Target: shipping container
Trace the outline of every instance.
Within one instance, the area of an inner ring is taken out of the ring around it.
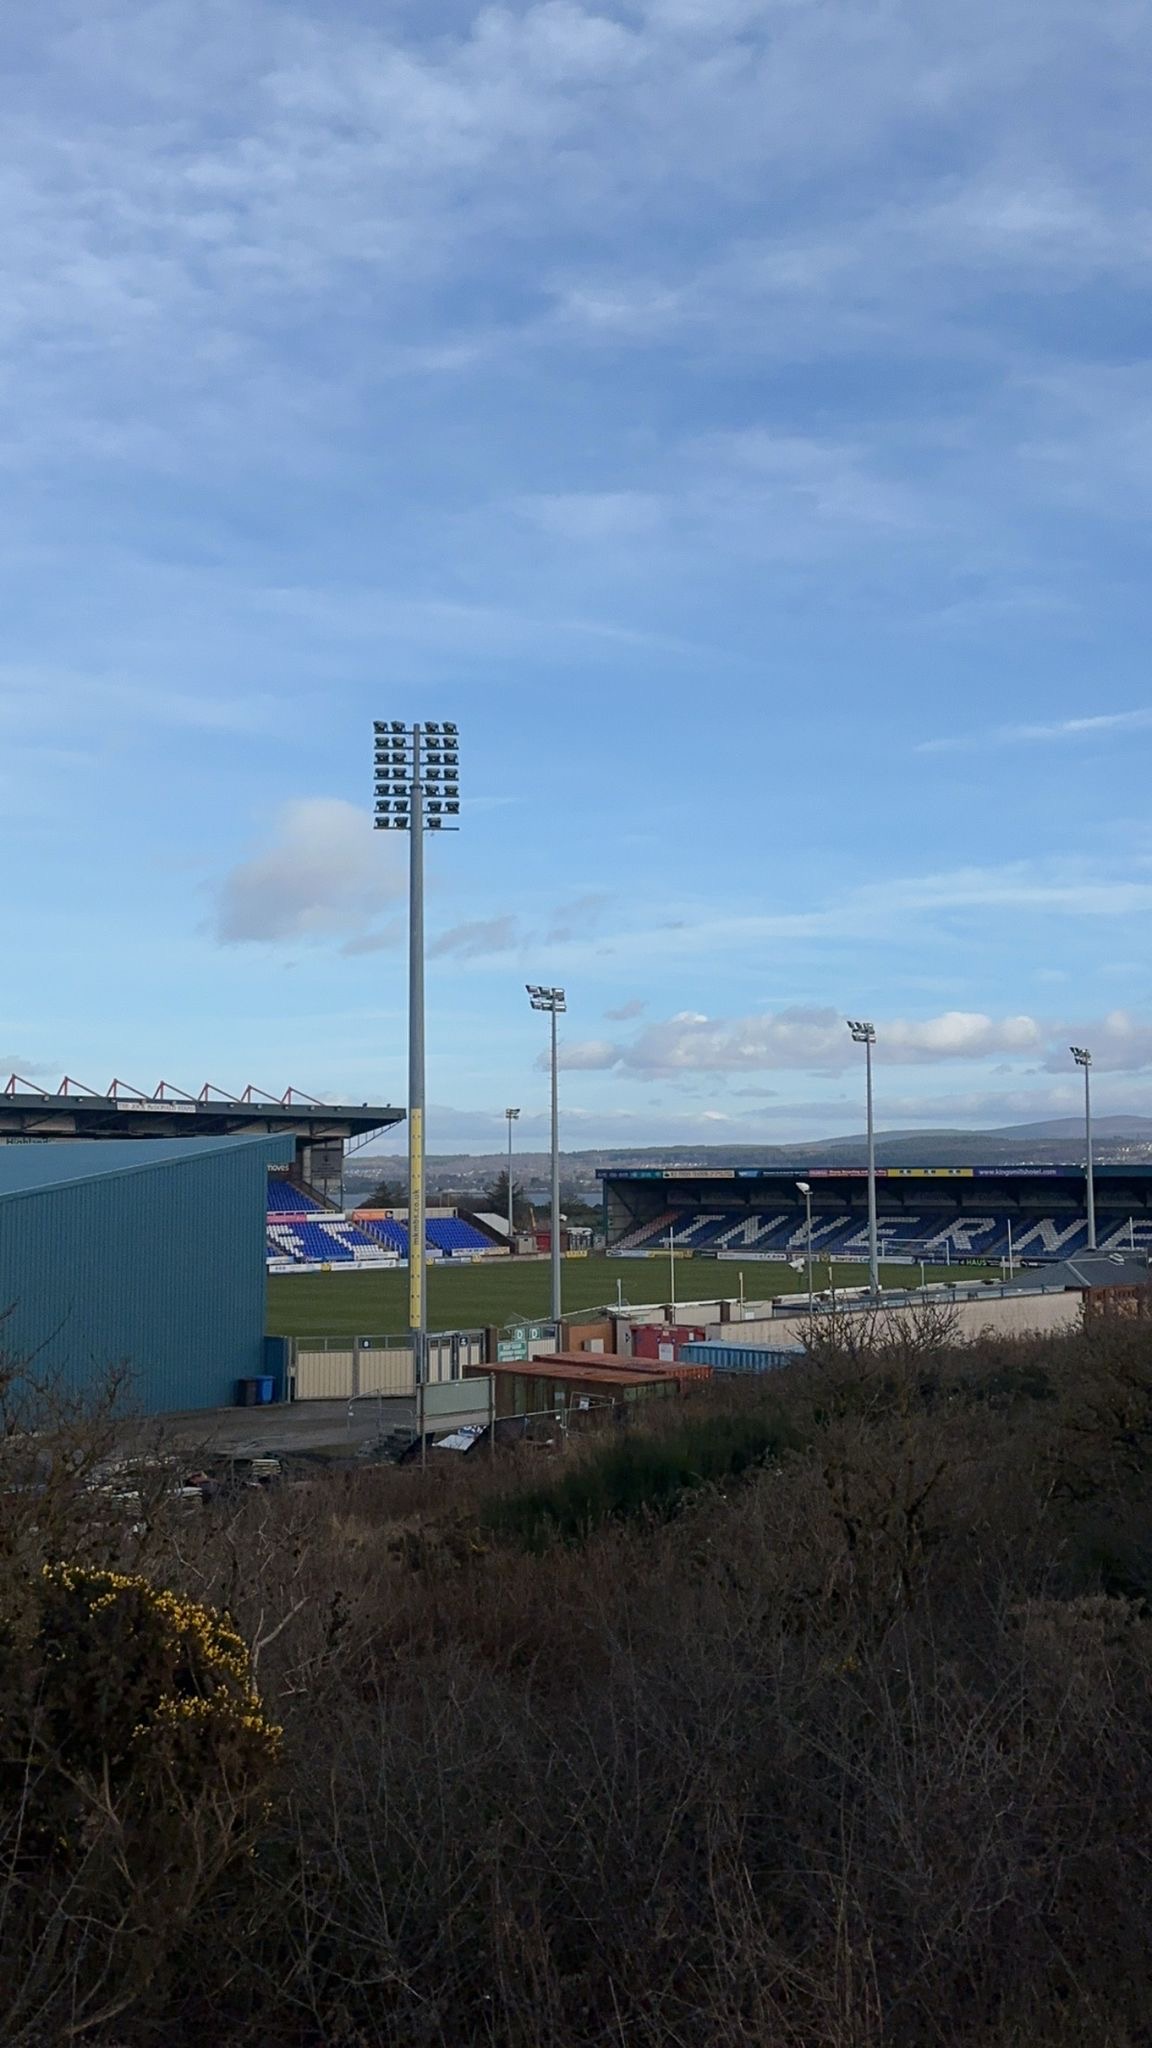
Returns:
[[[713,1372],[751,1374],[775,1371],[797,1363],[807,1355],[801,1346],[778,1347],[745,1346],[718,1342],[694,1342],[684,1346],[683,1363],[710,1367]]]
[[[684,1346],[693,1341],[703,1341],[706,1335],[706,1327],[700,1324],[684,1325],[665,1323],[634,1324],[632,1328],[632,1355],[637,1358],[668,1363],[680,1358]]]

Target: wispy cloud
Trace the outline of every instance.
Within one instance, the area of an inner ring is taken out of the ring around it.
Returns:
[[[374,833],[371,816],[358,807],[336,798],[307,798],[284,805],[269,844],[232,868],[215,888],[214,933],[221,945],[262,944],[339,939],[358,941],[357,950],[372,950],[378,940],[370,932],[379,911],[402,895],[402,870],[390,847],[381,845],[389,836]]]
[[[1136,731],[1152,730],[1152,708],[1140,708],[1122,712],[1068,718],[1051,722],[1008,724],[993,727],[981,733],[960,733],[922,741],[915,750],[923,754],[938,754],[984,750],[1019,745],[1055,743],[1072,740],[1099,738]]]
[[[492,954],[506,952],[518,944],[520,933],[518,919],[508,914],[462,923],[441,933],[428,947],[429,958],[483,959]]]

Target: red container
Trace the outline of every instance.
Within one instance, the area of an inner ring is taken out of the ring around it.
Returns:
[[[664,1325],[632,1326],[632,1353],[634,1357],[666,1363],[677,1360],[682,1344],[705,1340],[706,1332],[698,1326]],[[661,1357],[661,1346],[671,1348],[671,1359]]]

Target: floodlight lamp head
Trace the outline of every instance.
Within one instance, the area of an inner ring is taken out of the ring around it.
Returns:
[[[1092,1055],[1088,1049],[1072,1046],[1070,1050],[1077,1065],[1082,1068],[1089,1068],[1092,1063]]]
[[[506,1108],[504,1113],[509,1122],[519,1119],[522,1111],[518,1108]]]
[[[811,1188],[810,1183],[798,1180],[795,1184],[798,1190],[802,1195],[807,1196],[811,1193]]]
[[[875,1026],[871,1022],[856,1020],[847,1020],[849,1030],[854,1042],[868,1044],[874,1043],[876,1037]]]

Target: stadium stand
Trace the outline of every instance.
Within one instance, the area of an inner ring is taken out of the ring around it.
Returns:
[[[880,1257],[890,1262],[952,1264],[974,1261],[995,1263],[1010,1256],[1025,1261],[1055,1261],[1083,1252],[1087,1246],[1087,1222],[1083,1216],[1031,1216],[999,1212],[979,1215],[964,1213],[944,1222],[939,1215],[878,1218]],[[668,1245],[670,1232],[674,1250],[799,1258],[805,1256],[808,1240],[804,1214],[710,1212],[678,1221],[663,1218],[629,1233],[616,1249],[657,1253]],[[869,1251],[867,1222],[841,1217],[813,1217],[811,1244],[814,1256],[866,1260]],[[1097,1212],[1098,1248],[1152,1253],[1152,1219]]]
[[[676,1212],[669,1210],[656,1219],[642,1225],[626,1234],[618,1240],[614,1248],[618,1251],[626,1251],[646,1246],[659,1241],[661,1234],[666,1244],[669,1229],[677,1222]]]
[[[284,1201],[285,1183],[272,1179],[269,1185],[269,1211],[267,1223],[268,1259],[314,1265],[360,1262],[389,1255],[407,1260],[409,1247],[407,1225],[389,1218],[354,1223],[302,1195],[297,1206]],[[458,1218],[438,1218],[427,1221],[425,1242],[429,1252],[441,1258],[470,1257],[495,1250],[492,1240],[470,1223]]]
[[[269,1215],[279,1215],[316,1212],[323,1206],[317,1198],[281,1176],[271,1174],[268,1178],[267,1199],[267,1211]]]
[[[325,1218],[324,1223],[305,1219],[293,1224],[272,1219],[267,1226],[269,1256],[279,1259],[287,1258],[308,1263],[334,1263],[354,1261],[380,1255],[382,1247],[360,1228],[338,1217]]]
[[[471,1253],[492,1251],[492,1241],[473,1225],[459,1218],[443,1219],[430,1219],[426,1226],[426,1235],[429,1246],[449,1255],[456,1252]]]

